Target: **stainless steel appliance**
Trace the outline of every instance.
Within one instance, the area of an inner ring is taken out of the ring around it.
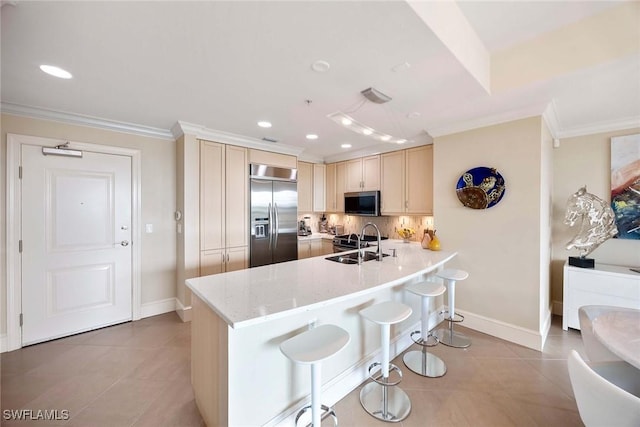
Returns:
[[[344,194],[345,205],[345,214],[364,216],[380,216],[380,191],[367,191],[363,192],[352,192]]]
[[[265,165],[250,164],[250,225],[251,229],[250,248],[250,267],[254,267],[297,259],[297,233],[298,229],[297,214],[297,170],[273,167]]]

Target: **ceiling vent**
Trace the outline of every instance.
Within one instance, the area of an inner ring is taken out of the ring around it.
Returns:
[[[279,142],[275,139],[270,138],[266,137],[263,137],[262,140],[268,142],[272,143],[276,143]]]
[[[360,92],[366,97],[366,98],[372,102],[379,104],[385,103],[391,100],[392,98],[375,89],[371,87]]]

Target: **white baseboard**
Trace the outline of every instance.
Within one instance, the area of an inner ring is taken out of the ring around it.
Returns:
[[[538,351],[542,350],[549,329],[547,325],[543,328],[544,333],[524,328],[486,317],[456,309],[456,312],[465,316],[463,326],[516,344],[518,344]],[[550,315],[549,319],[545,319],[545,323],[550,324]]]
[[[177,310],[176,309],[176,298],[172,297],[173,298],[168,298],[143,304],[142,303],[140,311],[141,315],[141,318],[145,318]]]
[[[7,335],[5,334],[1,334],[0,337],[0,353],[3,353],[7,351],[8,347],[7,339]]]
[[[179,299],[176,298],[176,305],[175,310],[176,312],[183,322],[190,322],[192,318],[192,307],[190,306],[184,306]]]

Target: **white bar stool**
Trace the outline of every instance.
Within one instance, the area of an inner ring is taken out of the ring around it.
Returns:
[[[373,381],[363,387],[360,394],[360,402],[364,409],[371,415],[380,420],[390,422],[398,422],[404,419],[409,415],[411,408],[411,402],[406,392],[395,386],[402,381],[402,373],[398,367],[390,363],[390,326],[403,321],[411,315],[412,309],[408,306],[394,301],[386,301],[361,310],[360,315],[381,326],[382,361],[371,364],[368,369],[370,377]],[[390,373],[396,374],[398,379],[390,380]]]
[[[321,404],[320,400],[321,388],[321,366],[320,362],[334,355],[344,348],[350,342],[350,336],[347,331],[337,326],[330,325],[322,325],[304,332],[281,343],[280,349],[283,354],[295,363],[311,365],[311,404],[298,411],[295,421],[296,426],[301,416],[310,409],[312,413],[312,427],[321,427],[321,420],[329,416],[333,417],[334,423],[337,427],[337,418],[334,409]]]
[[[414,342],[422,347],[421,351],[415,351],[406,352],[403,358],[404,363],[410,370],[419,375],[434,378],[443,376],[446,372],[447,368],[443,360],[434,354],[427,352],[427,347],[431,347],[437,345],[439,341],[435,336],[430,333],[428,325],[429,317],[429,302],[431,298],[444,294],[446,289],[442,284],[424,281],[423,282],[413,283],[406,286],[406,290],[421,297],[421,330],[412,332],[411,337]],[[433,343],[429,344],[429,338],[433,338]]]
[[[465,279],[469,276],[466,271],[454,269],[445,269],[435,274],[443,279],[447,288],[448,297],[449,317],[444,319],[449,322],[449,329],[440,328],[435,333],[440,343],[451,347],[460,348],[465,348],[470,346],[471,342],[470,338],[461,333],[453,331],[453,324],[464,321],[464,316],[455,313],[455,287],[456,281],[460,281]]]

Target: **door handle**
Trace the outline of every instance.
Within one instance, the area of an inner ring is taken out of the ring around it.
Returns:
[[[129,241],[128,240],[124,240],[120,242],[121,246],[125,247],[129,245]]]
[[[274,203],[274,220],[275,224],[274,225],[275,233],[274,244],[273,246],[274,250],[276,249],[278,240],[279,232],[279,225],[278,210],[277,203]]]
[[[271,203],[269,203],[268,208],[268,231],[269,235],[268,246],[270,252],[273,244],[273,216]]]

